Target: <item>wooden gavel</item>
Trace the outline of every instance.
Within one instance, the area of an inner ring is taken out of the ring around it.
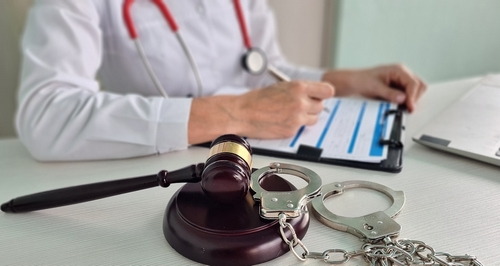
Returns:
[[[208,158],[205,163],[194,164],[171,172],[162,169],[158,174],[90,184],[58,189],[19,197],[11,200],[1,205],[1,211],[8,213],[16,213],[33,211],[63,206],[80,203],[140,190],[157,186],[166,187],[173,183],[192,183],[201,182],[202,189],[208,197],[222,203],[229,204],[238,202],[245,197],[250,187],[252,151],[250,146],[246,140],[236,135],[224,135],[212,141]]]

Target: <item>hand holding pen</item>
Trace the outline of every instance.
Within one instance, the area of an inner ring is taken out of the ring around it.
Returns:
[[[291,80],[291,78],[289,77],[284,73],[275,67],[271,65],[268,65],[267,69],[269,74],[275,78],[276,80],[284,82],[290,82]],[[323,110],[324,111],[327,113],[331,112],[330,111],[328,108],[324,107]]]

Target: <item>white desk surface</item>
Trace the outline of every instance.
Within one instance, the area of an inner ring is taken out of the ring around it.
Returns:
[[[318,173],[326,184],[337,181],[354,180],[364,180],[381,183],[395,190],[403,190],[406,194],[406,205],[396,221],[403,226],[400,237],[421,240],[438,250],[457,255],[471,254],[477,256],[484,265],[500,265],[500,168],[490,165],[423,147],[410,141],[414,132],[475,84],[479,80],[475,78],[431,85],[421,101],[416,112],[408,117],[403,171],[398,174],[371,171],[324,164],[254,156],[254,167],[263,167],[274,161],[285,162],[302,165]],[[181,185],[175,185],[165,189],[158,187],[86,203],[23,214],[10,214],[0,213],[0,265],[196,265],[196,263],[182,257],[169,246],[162,233],[162,222],[164,210],[171,196]],[[193,147],[186,150],[163,155],[123,160],[62,163],[39,163],[32,159],[18,139],[5,139],[0,141],[0,203],[22,195],[63,187],[129,177],[154,174],[163,169],[174,170],[189,164],[206,161],[208,149]],[[389,199],[377,192],[361,189],[354,189],[328,202],[329,208],[339,215],[350,216],[363,215],[387,208],[390,204]],[[359,249],[362,244],[357,237],[325,226],[312,217],[310,227],[303,241],[310,251],[321,252],[332,247],[351,251]],[[265,265],[327,265],[311,259],[304,264],[288,253]],[[361,258],[350,261],[347,265],[367,265]]]

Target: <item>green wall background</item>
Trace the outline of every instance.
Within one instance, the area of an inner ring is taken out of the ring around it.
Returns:
[[[500,0],[378,0],[374,1],[358,0],[337,0],[335,7],[335,16],[334,49],[332,66],[336,68],[366,67],[375,65],[391,63],[404,63],[428,82],[433,82],[494,73],[500,73]]]

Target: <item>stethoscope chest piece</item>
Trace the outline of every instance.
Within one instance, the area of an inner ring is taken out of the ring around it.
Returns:
[[[254,75],[259,75],[264,73],[267,69],[267,58],[265,52],[258,48],[254,47],[250,49],[243,55],[242,60],[242,67],[251,74]]]

